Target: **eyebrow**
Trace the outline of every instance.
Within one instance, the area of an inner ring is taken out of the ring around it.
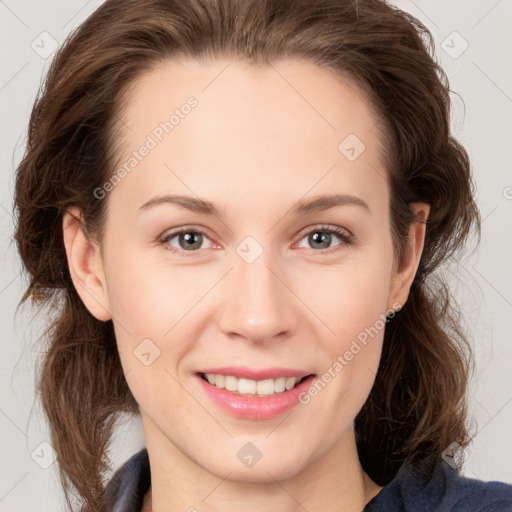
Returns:
[[[343,194],[334,194],[321,196],[308,200],[299,200],[291,212],[296,215],[303,215],[327,210],[337,206],[342,206],[349,205],[358,206],[370,212],[368,204],[360,198],[355,196]],[[146,210],[164,204],[174,204],[194,212],[207,215],[221,216],[218,208],[210,201],[190,196],[178,195],[157,195],[140,206],[139,210]]]

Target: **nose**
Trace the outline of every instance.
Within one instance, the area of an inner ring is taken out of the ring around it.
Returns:
[[[254,261],[249,263],[234,253],[234,267],[224,281],[223,299],[219,314],[219,327],[229,337],[238,337],[257,344],[274,341],[276,337],[284,338],[291,335],[297,325],[298,313],[297,308],[300,303],[294,295],[287,282],[286,273],[276,260],[270,257],[270,251],[265,251]]]

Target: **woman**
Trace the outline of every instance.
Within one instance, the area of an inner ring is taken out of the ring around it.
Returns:
[[[144,511],[193,510],[425,511],[510,510],[511,485],[473,480],[459,476],[460,462],[471,437],[465,425],[469,349],[451,309],[444,283],[435,272],[479,226],[467,152],[449,133],[449,87],[445,76],[432,57],[432,36],[418,20],[380,1],[107,0],[66,42],[53,61],[45,86],[32,111],[27,150],[16,174],[17,247],[32,281],[23,298],[55,309],[39,386],[70,511],[73,490],[86,510]],[[147,448],[134,455],[104,486],[109,461],[106,453],[118,416],[123,412],[140,414]]]

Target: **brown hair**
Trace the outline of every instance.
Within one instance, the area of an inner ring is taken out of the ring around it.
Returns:
[[[284,58],[297,58],[314,63],[357,82],[381,117],[380,132],[387,149],[385,156],[391,191],[390,213],[395,248],[400,255],[412,217],[409,204],[417,200],[431,204],[423,256],[406,305],[386,326],[380,367],[372,391],[355,422],[359,458],[368,475],[383,486],[390,481],[403,461],[414,463],[431,454],[439,461],[442,451],[455,440],[463,447],[470,441],[466,425],[466,387],[470,366],[470,350],[443,278],[434,271],[464,243],[473,225],[479,234],[480,218],[474,201],[468,154],[449,133],[450,93],[447,77],[435,61],[433,38],[425,26],[412,16],[378,0],[107,0],[67,39],[55,57],[33,107],[29,125],[27,149],[16,173],[15,200],[17,219],[15,239],[30,281],[20,305],[30,297],[33,303],[49,309],[53,318],[43,336],[49,341],[38,378],[38,390],[48,421],[68,507],[74,487],[90,510],[101,510],[108,460],[106,452],[117,419],[122,412],[137,414],[138,407],[127,385],[119,359],[112,323],[99,321],[88,312],[72,284],[63,245],[62,216],[69,206],[78,206],[83,213],[84,228],[101,241],[106,201],[98,201],[93,193],[115,169],[116,155],[114,138],[122,94],[141,73],[174,56],[197,58],[218,56],[263,63]]]

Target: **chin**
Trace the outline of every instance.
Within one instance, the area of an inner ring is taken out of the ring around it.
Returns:
[[[234,467],[225,466],[219,468],[218,474],[224,479],[229,472],[227,480],[240,483],[255,484],[262,483],[275,483],[275,481],[283,481],[296,475],[300,470],[295,463],[291,462],[285,466],[280,462],[267,461],[265,465],[261,459],[256,465],[251,468],[240,468],[238,464]]]
[[[234,482],[259,483],[273,483],[293,477],[299,473],[307,466],[308,462],[304,457],[304,447],[298,444],[296,453],[288,451],[288,456],[284,457],[285,451],[277,446],[268,446],[260,451],[261,458],[244,462],[244,455],[256,449],[250,446],[251,442],[241,443],[237,439],[235,452],[227,448],[222,454],[230,453],[234,456],[223,456],[219,453],[212,453],[209,461],[201,465],[210,472]],[[195,460],[200,463],[200,459]]]

